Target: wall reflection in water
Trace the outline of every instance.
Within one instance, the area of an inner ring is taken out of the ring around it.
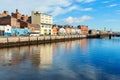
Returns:
[[[29,52],[28,47],[20,47],[22,48],[18,47],[20,48],[12,48],[0,49],[0,63],[4,65],[8,65],[17,64],[21,63],[25,58],[26,60],[27,55],[29,55],[29,54],[28,50]]]
[[[33,79],[40,80],[119,80],[120,78],[120,64],[119,49],[120,45],[118,45],[118,42],[114,42],[108,39],[109,40],[102,40],[98,39],[92,40],[92,39],[88,41],[87,39],[82,39],[80,40],[70,41],[62,42],[47,44],[36,45],[19,47],[12,48],[8,48],[0,49],[0,80],[7,78],[4,80],[35,80]],[[6,76],[6,74],[10,74]],[[108,44],[110,45],[105,45]],[[117,63],[117,67],[116,65]]]
[[[8,48],[0,49],[0,64],[4,65],[8,65],[19,64],[23,61],[27,60],[31,61],[32,65],[40,68],[48,68],[52,63],[53,53],[54,53],[58,52],[56,50],[59,48],[62,54],[63,53],[69,52],[75,48],[73,47],[75,47],[80,44],[80,48],[84,51],[86,50],[87,46],[87,40],[85,39],[81,39],[83,40],[79,40],[75,42],[71,41],[58,43],[46,44],[30,46],[17,47],[13,48]]]
[[[85,53],[87,52],[88,44],[88,39],[81,39],[80,42],[80,46],[81,50]]]
[[[30,50],[32,51],[30,51],[32,55],[31,56],[32,64],[38,66],[40,68],[49,68],[51,66],[52,62],[52,53],[53,55],[52,50],[52,45],[48,44],[50,45],[44,44],[46,45],[40,45],[36,47],[34,46],[32,46]]]
[[[40,67],[41,68],[48,68],[52,63],[52,45],[40,45],[38,46],[30,46],[22,47],[12,48],[0,49],[0,65],[13,65],[22,63],[23,61],[27,61],[26,60],[31,62],[32,64],[32,66]]]

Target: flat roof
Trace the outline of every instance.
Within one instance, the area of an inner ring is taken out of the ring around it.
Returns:
[[[53,16],[45,13],[43,13],[39,11],[31,11],[34,12],[38,12],[38,14],[42,14],[50,16]]]

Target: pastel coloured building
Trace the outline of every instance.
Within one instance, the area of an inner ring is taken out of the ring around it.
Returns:
[[[50,34],[54,35],[57,35],[58,33],[58,26],[57,25],[53,25],[52,28],[52,33]]]
[[[32,11],[32,15],[31,18],[32,24],[39,24],[40,26],[40,35],[51,35],[52,33],[52,25],[53,21],[52,16],[44,13],[42,13],[38,11]]]
[[[78,28],[81,29],[81,34],[88,34],[89,30],[88,26],[83,25],[79,25]]]

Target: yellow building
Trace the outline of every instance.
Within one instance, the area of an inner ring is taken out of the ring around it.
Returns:
[[[53,21],[52,16],[44,13],[42,13],[38,11],[32,11],[32,24],[39,24],[40,26],[40,35],[51,35],[52,33],[52,25]]]

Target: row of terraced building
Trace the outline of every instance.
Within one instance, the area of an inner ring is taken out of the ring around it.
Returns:
[[[88,26],[86,26],[82,25],[75,28],[70,26],[65,26],[59,27],[59,25],[53,25],[53,19],[52,15],[47,15],[49,14],[42,13],[38,11],[32,11],[32,12],[31,16],[26,15],[22,14],[18,11],[18,10],[17,8],[15,13],[11,13],[11,15],[9,15],[7,11],[5,11],[1,14],[0,15],[0,25],[9,25],[14,28],[22,28],[22,29],[26,28],[30,29],[31,32],[33,32],[37,33],[41,35],[56,35],[61,31],[58,31],[62,28],[64,28],[65,29],[67,34],[72,34],[72,31],[74,31],[74,33],[76,29],[76,31],[80,30],[79,33],[80,34],[88,34]]]

